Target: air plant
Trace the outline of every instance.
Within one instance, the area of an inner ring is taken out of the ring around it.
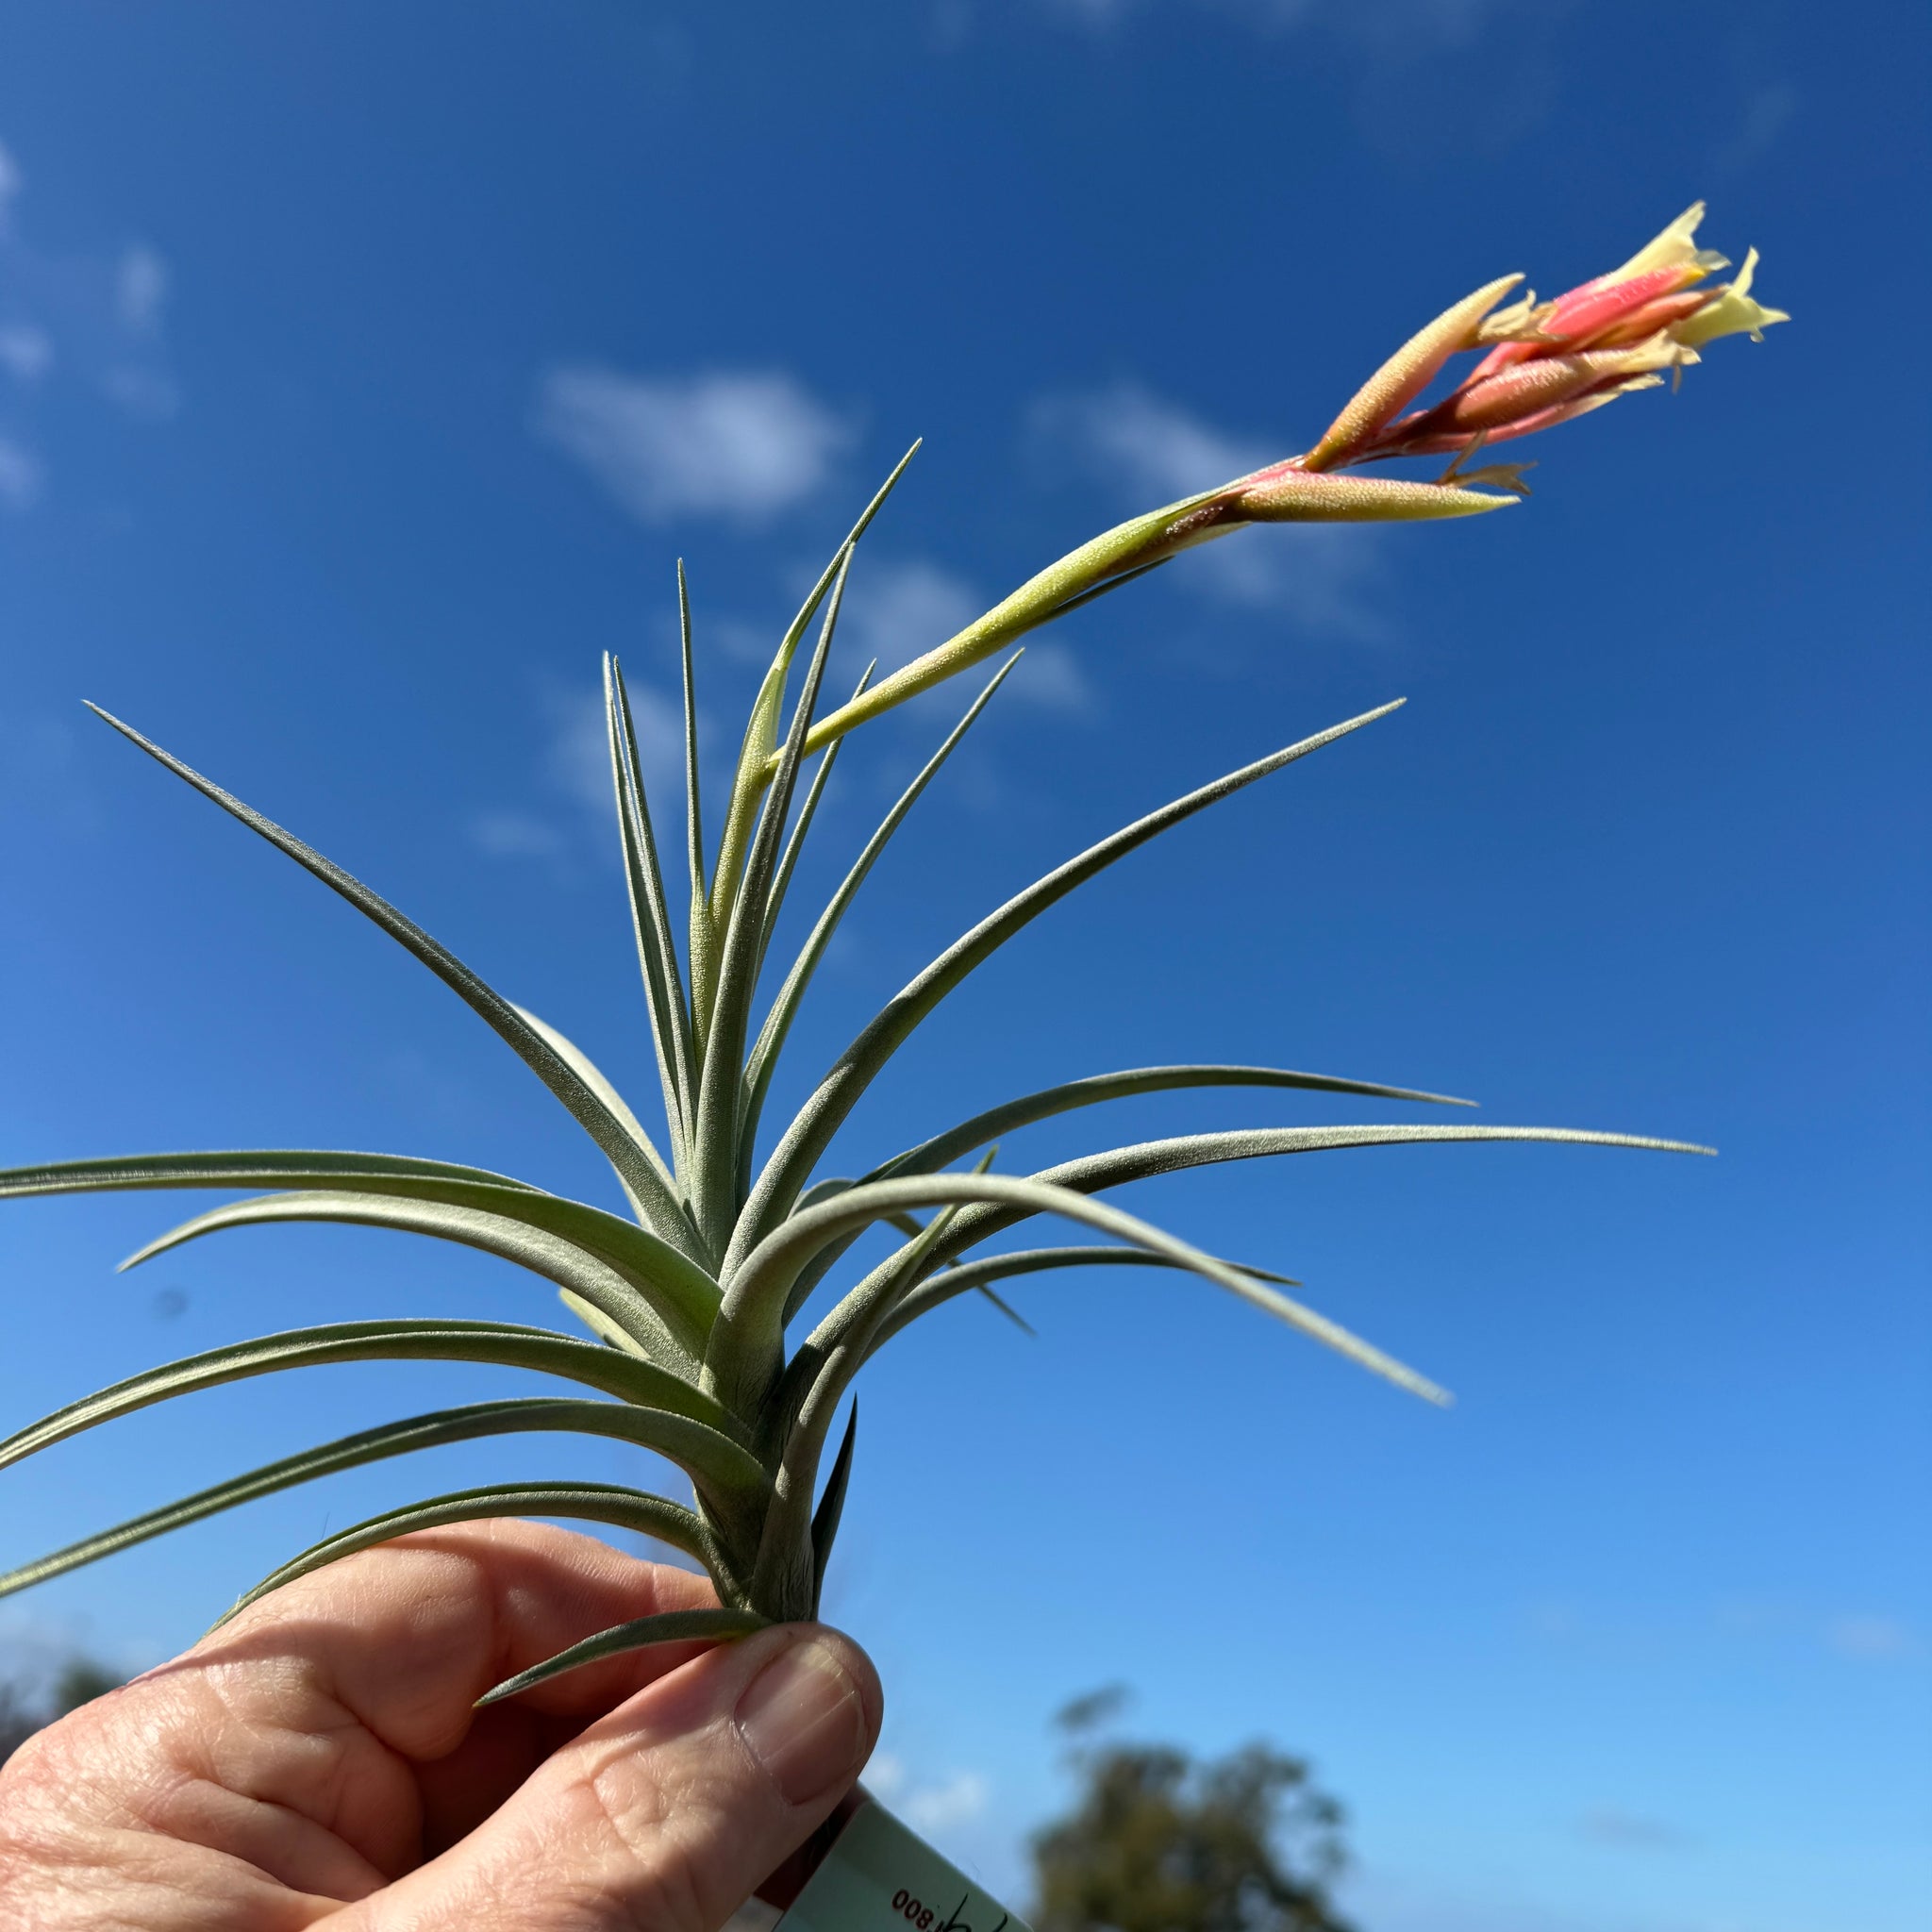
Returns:
[[[1112,1147],[1023,1175],[991,1170],[996,1141],[1026,1124],[1129,1095],[1213,1087],[1297,1090],[1459,1106],[1445,1096],[1353,1079],[1238,1064],[1141,1067],[1052,1086],[957,1122],[855,1178],[824,1173],[839,1130],[898,1048],[965,978],[1027,924],[1102,870],[1219,801],[1388,714],[1392,704],[1345,721],[1187,792],[1064,862],[974,925],[905,986],[853,1040],[767,1148],[760,1136],[774,1068],[825,949],[879,855],[1012,670],[1017,651],[995,671],[864,846],[760,1010],[759,991],[779,916],[842,741],[857,727],[1197,543],[1257,522],[1398,520],[1479,514],[1517,500],[1518,468],[1467,465],[1483,447],[1577,415],[1690,363],[1708,340],[1785,319],[1750,298],[1754,256],[1732,284],[1707,283],[1723,259],[1694,248],[1695,208],[1622,269],[1552,303],[1496,306],[1517,278],[1491,283],[1444,313],[1379,370],[1311,451],[1117,526],[1068,555],[941,646],[822,713],[822,682],[857,544],[907,466],[903,458],[840,547],[784,634],[750,710],[714,855],[708,865],[699,785],[690,610],[680,568],[690,924],[680,954],[623,673],[606,659],[605,702],[618,833],[662,1094],[662,1145],[586,1055],[541,1019],[508,1001],[414,923],[331,860],[105,711],[107,723],[340,894],[442,980],[525,1062],[611,1163],[628,1216],[469,1166],[409,1157],[304,1151],[176,1154],[75,1162],[0,1173],[0,1192],[24,1195],[109,1189],[270,1190],[200,1214],[142,1248],[127,1266],[222,1229],[271,1222],[340,1221],[439,1238],[501,1257],[551,1282],[592,1340],[531,1325],[441,1320],[356,1322],[300,1329],[209,1351],[116,1384],[21,1430],[0,1446],[2,1464],[169,1397],[281,1369],[369,1359],[440,1359],[515,1366],[577,1385],[575,1393],[472,1403],[360,1432],[206,1490],[0,1576],[5,1594],[274,1491],[420,1448],[518,1431],[583,1431],[655,1451],[691,1478],[690,1506],[630,1486],[568,1481],[514,1482],[442,1495],[341,1530],[275,1571],[235,1607],[355,1551],[424,1528],[494,1516],[541,1515],[640,1531],[697,1559],[716,1585],[718,1609],[646,1617],[593,1636],[488,1693],[498,1698],[560,1671],[649,1642],[732,1636],[816,1613],[855,1458],[852,1417],[821,1480],[835,1421],[861,1367],[913,1322],[958,1298],[1048,1270],[1138,1263],[1200,1276],[1424,1398],[1446,1399],[1433,1383],[1291,1296],[1288,1278],[1215,1257],[1096,1198],[1128,1182],[1212,1162],[1420,1141],[1555,1141],[1696,1152],[1682,1142],[1565,1129],[1457,1124],[1289,1126],[1200,1133]],[[789,1333],[808,1300],[863,1235],[882,1228],[899,1238],[794,1347]],[[1337,474],[1390,457],[1445,454],[1454,460],[1433,483]],[[990,1246],[1012,1230],[1052,1216],[1082,1230],[1078,1245]],[[1451,355],[1481,350],[1485,359],[1440,403],[1412,408]]]

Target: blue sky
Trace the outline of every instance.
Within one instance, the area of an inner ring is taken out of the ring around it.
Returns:
[[[1017,1893],[1023,1833],[1060,1797],[1048,1714],[1099,1682],[1135,1685],[1129,1728],[1216,1750],[1260,1732],[1310,1756],[1354,1813],[1353,1907],[1371,1932],[1880,1932],[1922,1925],[1932,1821],[1926,1152],[1925,402],[1910,332],[1927,302],[1924,10],[1469,0],[982,0],[725,9],[629,5],[152,8],[66,0],[12,7],[0,32],[0,810],[8,899],[0,1159],[247,1144],[372,1147],[475,1162],[605,1200],[602,1164],[506,1052],[389,941],[80,712],[103,702],[344,861],[643,1093],[652,1078],[596,759],[597,654],[625,653],[656,770],[669,767],[674,558],[691,570],[708,751],[722,758],[789,604],[907,441],[927,442],[854,574],[846,652],[902,661],[1114,518],[1305,446],[1383,353],[1457,294],[1514,268],[1550,293],[1617,264],[1694,197],[1793,325],[1543,440],[1529,506],[1467,525],[1248,532],[1048,633],[867,889],[791,1049],[794,1099],[882,998],[989,907],[1097,835],[1221,770],[1397,694],[1405,710],[1192,824],[1040,923],[930,1023],[850,1128],[861,1162],[1009,1092],[1118,1065],[1253,1059],[1472,1094],[1491,1119],[1660,1132],[1720,1145],[1716,1163],[1556,1147],[1376,1151],[1200,1174],[1123,1197],[1185,1235],[1302,1277],[1311,1299],[1450,1385],[1458,1406],[1433,1413],[1216,1295],[1127,1271],[1024,1291],[1038,1341],[961,1306],[874,1368],[832,1607],[887,1671],[893,1791],[938,1840]],[[404,1312],[543,1320],[544,1292],[486,1259],[352,1229],[242,1231],[119,1277],[112,1263],[196,1203],[140,1196],[7,1207],[4,1415],[22,1421],[169,1355],[304,1322]],[[13,1655],[158,1656],[325,1524],[492,1475],[621,1473],[616,1451],[520,1440],[360,1472],[83,1572],[0,1611]],[[130,1420],[7,1474],[6,1562],[309,1441],[499,1386],[481,1370],[321,1370]],[[825,890],[952,711],[913,706],[842,762],[807,883]],[[1138,1102],[1106,1121],[1115,1139],[1252,1121],[1382,1118],[1379,1106],[1229,1095]],[[1003,1167],[1073,1152],[1092,1123],[1003,1149]]]

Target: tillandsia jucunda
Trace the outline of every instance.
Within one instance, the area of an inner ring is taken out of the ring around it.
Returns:
[[[1470,465],[1483,449],[1582,414],[1692,364],[1709,341],[1788,319],[1751,297],[1756,252],[1728,285],[1707,279],[1726,263],[1694,245],[1699,204],[1623,267],[1552,302],[1499,305],[1520,277],[1493,281],[1445,311],[1380,368],[1311,450],[1111,528],[1043,571],[954,638],[822,714],[820,690],[856,547],[911,458],[909,451],[865,509],[787,628],[749,713],[715,854],[708,863],[699,787],[690,609],[679,568],[690,917],[679,954],[623,673],[606,659],[605,698],[617,826],[662,1092],[663,1146],[573,1042],[504,998],[411,921],[322,855],[105,711],[124,735],[339,893],[442,980],[525,1061],[608,1158],[628,1203],[627,1216],[468,1166],[405,1157],[304,1151],[195,1153],[73,1162],[0,1173],[0,1193],[25,1195],[109,1189],[271,1190],[201,1214],[142,1248],[127,1266],[219,1229],[275,1221],[340,1221],[433,1236],[503,1257],[551,1282],[594,1341],[528,1325],[441,1320],[357,1322],[301,1329],[213,1350],[126,1380],[61,1409],[0,1442],[0,1465],[166,1398],[284,1368],[371,1359],[437,1359],[515,1366],[575,1383],[581,1393],[475,1403],[367,1430],[208,1489],[0,1576],[2,1595],[283,1487],[421,1448],[515,1431],[584,1431],[655,1451],[691,1478],[691,1506],[627,1486],[561,1481],[504,1484],[441,1496],[341,1530],[275,1571],[235,1607],[341,1557],[422,1528],[508,1514],[551,1516],[642,1531],[703,1563],[721,1607],[638,1620],[593,1636],[490,1691],[491,1700],[591,1660],[654,1642],[736,1635],[816,1612],[854,1461],[851,1416],[822,1483],[821,1463],[858,1369],[908,1324],[957,1297],[1045,1270],[1129,1263],[1186,1271],[1218,1285],[1422,1397],[1444,1400],[1435,1385],[1288,1295],[1288,1278],[1216,1257],[1095,1198],[1120,1184],[1203,1164],[1331,1149],[1439,1141],[1559,1141],[1690,1152],[1684,1142],[1541,1127],[1391,1124],[1210,1131],[1108,1149],[1024,1175],[991,1171],[993,1144],[1024,1125],[1119,1097],[1213,1086],[1303,1090],[1458,1106],[1442,1095],[1273,1068],[1213,1064],[1136,1068],[1048,1087],[946,1127],[854,1179],[821,1173],[840,1128],[898,1047],[974,970],[1049,907],[1164,830],[1394,709],[1386,705],[1256,760],[1165,805],[1051,871],[941,952],[856,1036],[762,1157],[759,1131],[775,1062],[827,945],[878,855],[1014,666],[1002,663],[865,844],[753,1026],[768,947],[833,764],[853,729],[1199,543],[1261,522],[1409,520],[1486,513],[1524,494],[1519,465]],[[787,1332],[809,1297],[863,1234],[883,1227],[904,1237],[789,1351]],[[1048,1215],[1101,1239],[1070,1245],[988,1249],[997,1236]],[[1429,483],[1342,474],[1392,457],[1449,456],[1448,470]],[[1419,403],[1451,356],[1482,358],[1440,402]],[[817,636],[793,691],[795,659],[816,620]]]

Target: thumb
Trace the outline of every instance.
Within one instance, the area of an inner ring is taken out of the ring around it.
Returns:
[[[856,1780],[877,1738],[883,1701],[875,1672],[863,1653],[844,1636],[818,1625],[787,1625],[709,1650],[644,1689],[546,1760],[505,1806],[459,1844],[341,1916],[340,1932],[467,1932],[484,1924],[507,1932],[714,1932],[829,1815]]]

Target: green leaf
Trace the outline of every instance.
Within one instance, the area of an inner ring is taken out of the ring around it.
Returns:
[[[983,920],[918,974],[850,1044],[789,1126],[752,1191],[720,1276],[728,1283],[756,1243],[769,1236],[789,1209],[843,1121],[890,1058],[941,1000],[1008,940],[1082,883],[1167,829],[1274,772],[1398,708],[1394,703],[1365,713],[1231,773],[1149,814],[1061,865]]]
[[[1442,1094],[1351,1079],[1261,1067],[1201,1064],[1141,1068],[1072,1081],[1017,1098],[974,1117],[880,1165],[864,1177],[868,1181],[904,1174],[937,1171],[977,1147],[1023,1127],[1068,1111],[1111,1100],[1179,1089],[1249,1087],[1333,1092],[1469,1108],[1476,1104]]]
[[[991,1208],[1011,1222],[1039,1212],[1058,1214],[1158,1255],[1232,1291],[1388,1379],[1432,1401],[1443,1400],[1442,1391],[1392,1358],[1266,1284],[1150,1224],[1042,1178],[983,1174],[928,1175],[866,1184],[794,1216],[759,1245],[728,1290],[707,1363],[708,1386],[727,1407],[743,1415],[737,1384],[719,1372],[724,1361],[739,1374],[769,1376],[783,1349],[778,1321],[792,1276],[818,1246],[891,1210],[945,1206],[956,1209],[958,1220],[937,1237],[927,1254],[936,1260],[956,1245],[962,1225],[976,1208]],[[863,1341],[889,1313],[901,1281],[901,1255],[893,1255],[850,1292],[824,1321],[800,1353],[800,1363]],[[804,1370],[795,1362],[786,1380],[793,1389]]]
[[[1029,1338],[1037,1339],[1039,1333],[1024,1316],[994,1291],[983,1282],[975,1282],[973,1286],[976,1292]],[[944,1268],[942,1274],[954,1272],[951,1268]]]
[[[1178,1265],[1165,1256],[1120,1245],[1074,1246],[1012,1251],[941,1267],[898,1300],[879,1328],[868,1351],[868,1357],[919,1317],[970,1291],[991,1296],[991,1283],[1019,1275],[1083,1266],[1141,1266],[1174,1270]],[[1261,1281],[1291,1289],[1302,1286],[1296,1279],[1242,1262],[1231,1262],[1241,1272]]]
[[[478,1708],[491,1706],[566,1673],[615,1656],[668,1643],[731,1641],[769,1627],[769,1620],[747,1609],[710,1609],[662,1613],[613,1626],[497,1685],[475,1701]]]
[[[666,1113],[681,1172],[688,1158],[695,1084],[691,1018],[675,945],[628,696],[618,659],[607,652],[604,662],[607,720],[621,847],[641,971],[646,995]]]
[[[445,1360],[509,1367],[565,1377],[623,1400],[690,1417],[741,1441],[740,1426],[723,1408],[690,1384],[631,1357],[541,1328],[483,1322],[403,1320],[345,1323],[287,1331],[204,1352],[123,1380],[67,1406],[0,1441],[0,1469],[88,1429],[169,1399],[259,1374],[333,1363],[387,1360]]]
[[[1174,559],[1171,555],[1117,574],[1058,604],[1041,623],[1053,623],[1146,575]]]
[[[776,743],[785,688],[794,652],[819,605],[919,448],[916,441],[881,486],[815,584],[782,640],[753,705],[738,760],[711,891],[710,912],[713,924],[722,927],[728,922],[738,888],[740,867],[765,787],[776,772],[767,768]],[[708,999],[701,1009],[709,1012]]]
[[[1240,1129],[1162,1139],[1084,1157],[1040,1171],[1030,1178],[1050,1186],[1088,1193],[1203,1165],[1319,1151],[1424,1143],[1517,1141],[1591,1145],[1708,1156],[1716,1150],[1697,1144],[1646,1137],[1572,1129],[1497,1125],[1446,1126],[1403,1124],[1389,1125]],[[961,1210],[941,1252],[941,1259],[955,1255],[1027,1217],[1026,1212],[994,1208],[969,1208]]]
[[[556,1238],[623,1277],[647,1311],[654,1309],[685,1356],[699,1354],[719,1303],[716,1282],[677,1248],[624,1218],[482,1171],[390,1157],[305,1150],[276,1150],[124,1157],[0,1171],[0,1195],[171,1188],[233,1188],[264,1185],[390,1196],[491,1214]]]
[[[768,1492],[767,1477],[756,1459],[727,1436],[685,1418],[616,1402],[541,1398],[483,1403],[426,1414],[355,1434],[268,1465],[126,1522],[0,1576],[0,1596],[8,1595],[161,1534],[296,1484],[399,1455],[494,1435],[531,1431],[571,1432],[612,1437],[661,1454],[686,1470],[708,1502],[730,1517],[757,1520]]]
[[[221,1189],[276,1184],[334,1186],[351,1178],[368,1187],[386,1181],[430,1184],[447,1182],[535,1193],[541,1191],[491,1171],[413,1158],[317,1150],[246,1150],[105,1158],[0,1170],[0,1198],[88,1191],[181,1188]]]
[[[653,1228],[663,1240],[689,1249],[692,1239],[681,1208],[623,1126],[586,1082],[520,1015],[515,1008],[428,934],[347,872],[99,707],[89,706],[102,719],[158,761],[317,877],[392,938],[462,998],[526,1063],[605,1153],[646,1211]]]
[[[704,1015],[708,1011],[709,991],[715,976],[715,936],[709,910],[709,886],[706,880],[698,738],[690,602],[683,558],[678,559],[676,570],[679,611],[684,716],[688,869],[690,875],[689,937],[690,986],[693,1057],[701,1057],[705,1033]]]
[[[772,880],[762,935],[763,946],[768,947],[820,799],[838,758],[839,744],[832,745],[822,755],[804,802],[793,824]],[[865,667],[855,687],[855,696],[862,693],[877,665],[875,658]]]
[[[172,1229],[126,1258],[121,1268],[129,1269],[196,1238],[239,1226],[281,1223],[325,1222],[371,1226],[453,1241],[504,1259],[583,1296],[630,1331],[643,1355],[670,1373],[679,1374],[695,1365],[691,1329],[683,1324],[675,1328],[658,1312],[662,1298],[641,1293],[635,1274],[612,1267],[576,1243],[501,1215],[460,1206],[350,1191],[306,1191],[288,1194],[258,1196],[212,1209]]]
[[[677,1184],[648,1133],[613,1085],[579,1047],[527,1008],[518,1007],[517,1011],[590,1086],[656,1167],[667,1189],[675,1194]],[[613,1170],[642,1224],[648,1225],[648,1217],[620,1171]]]
[[[725,931],[699,1091],[692,1185],[700,1229],[712,1252],[722,1252],[729,1240],[737,1210],[738,1144],[742,1058],[763,945],[766,901],[799,770],[804,734],[810,721],[838,620],[852,556],[848,547],[826,603],[824,622],[794,712],[777,776],[767,791]]]
[[[914,804],[963,738],[1019,659],[1017,652],[997,670],[956,726],[891,808],[824,908],[790,970],[764,1022],[746,1068],[741,1156],[748,1162],[776,1061],[808,985],[839,924],[873,866]]]
[[[553,1518],[601,1523],[647,1536],[706,1562],[708,1553],[702,1523],[690,1509],[661,1497],[618,1485],[558,1482],[501,1485],[455,1492],[381,1514],[325,1538],[286,1563],[241,1597],[216,1624],[217,1628],[273,1591],[351,1555],[416,1532],[460,1523],[501,1518]]]
[[[830,1556],[841,1520],[852,1470],[856,1442],[857,1403],[855,1399],[833,1467],[812,1519],[810,1531],[814,1563],[813,1611],[818,1611]]]

